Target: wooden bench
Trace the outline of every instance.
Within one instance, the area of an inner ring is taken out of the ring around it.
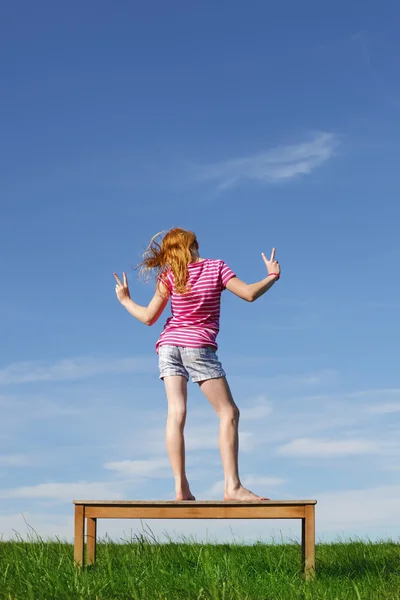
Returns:
[[[315,508],[316,500],[276,500],[245,502],[227,501],[107,501],[75,500],[74,551],[74,561],[77,566],[84,566],[85,519],[87,523],[86,532],[87,547],[86,556],[86,564],[93,564],[96,559],[96,540],[97,518],[168,519],[301,519],[302,525],[302,566],[306,579],[311,579],[315,571]]]

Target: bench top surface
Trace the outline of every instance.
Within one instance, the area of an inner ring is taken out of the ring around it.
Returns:
[[[266,500],[244,501],[216,501],[212,500],[182,501],[150,501],[142,500],[138,501],[134,500],[73,500],[73,504],[89,506],[89,505],[104,506],[122,506],[153,507],[151,506],[160,507],[193,506],[269,506],[294,506],[313,505],[317,504],[317,500],[313,499],[307,500]]]

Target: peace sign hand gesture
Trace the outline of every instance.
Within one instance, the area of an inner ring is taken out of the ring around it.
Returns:
[[[116,294],[119,301],[122,305],[127,299],[130,299],[130,294],[128,284],[127,277],[125,272],[123,272],[123,284],[120,280],[117,274],[115,273],[114,272],[114,276],[117,282],[117,284],[115,287]]]
[[[267,268],[268,274],[269,275],[275,274],[277,275],[277,279],[279,279],[281,270],[278,261],[275,260],[275,256],[276,248],[273,248],[272,251],[271,255],[270,260],[267,259],[264,253],[262,253],[262,256]]]

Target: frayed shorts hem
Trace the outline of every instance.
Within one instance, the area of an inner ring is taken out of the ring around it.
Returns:
[[[224,377],[226,376],[225,372],[222,372],[217,374],[204,376],[204,378],[196,378],[192,377],[192,382],[195,383],[199,383],[210,379],[214,379]],[[177,371],[175,372],[163,372],[159,377],[160,380],[164,380],[165,377],[172,376],[181,376],[185,377],[188,382],[189,380],[189,376],[183,373]]]

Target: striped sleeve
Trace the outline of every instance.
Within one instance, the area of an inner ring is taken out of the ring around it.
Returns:
[[[220,263],[220,278],[221,286],[222,290],[226,288],[226,284],[227,284],[229,280],[236,276],[236,275],[228,266],[225,262],[221,260]]]
[[[173,292],[173,284],[171,278],[171,273],[169,269],[165,271],[158,277],[157,281],[160,282],[166,286],[170,294]]]

